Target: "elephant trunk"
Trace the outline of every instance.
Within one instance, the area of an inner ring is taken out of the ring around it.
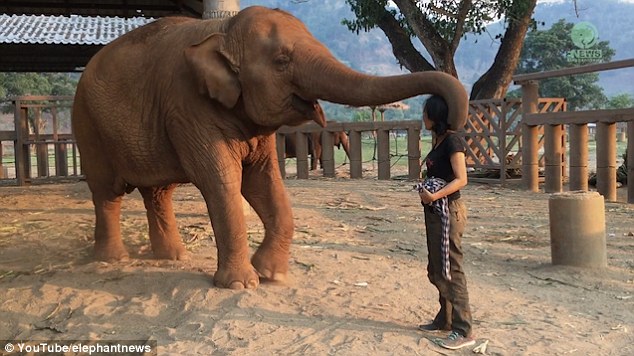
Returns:
[[[418,72],[403,75],[387,76],[383,77],[363,74],[353,70],[334,60],[328,61],[318,61],[316,65],[322,67],[304,72],[308,74],[305,78],[310,85],[308,91],[316,98],[331,102],[353,106],[379,106],[422,94],[436,94],[444,98],[447,103],[449,111],[448,120],[452,129],[460,129],[465,125],[468,114],[468,95],[460,81],[448,74],[436,71]]]

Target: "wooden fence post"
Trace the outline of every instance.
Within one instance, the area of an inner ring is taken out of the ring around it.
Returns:
[[[28,139],[27,113],[26,108],[22,108],[22,103],[19,99],[14,102],[14,122],[16,133],[16,140],[14,143],[15,151],[16,173],[16,178],[18,186],[22,186],[26,184],[27,179],[30,178],[30,157],[29,148],[26,142]]]
[[[391,176],[390,167],[391,162],[390,157],[390,153],[389,134],[389,130],[385,130],[379,129],[377,132],[378,150],[377,154],[378,166],[378,180],[389,180]]]
[[[324,177],[335,177],[335,171],[334,148],[334,144],[333,133],[329,131],[322,131],[321,139],[322,149],[321,156],[323,164],[323,173]],[[312,159],[318,159],[316,156]]]
[[[421,153],[421,145],[420,143],[421,139],[420,135],[421,131],[420,129],[412,128],[408,128],[407,132],[408,148],[408,176],[410,180],[416,180],[420,179]]]
[[[297,179],[308,179],[309,174],[308,153],[308,141],[305,133],[297,130],[296,135],[296,152],[297,174]]]
[[[525,189],[536,192],[539,191],[538,156],[538,128],[534,125],[529,125],[522,123],[522,181]],[[538,109],[538,84],[534,81],[522,82],[522,111],[523,115],[537,113]]]
[[[569,147],[570,145],[569,188],[572,191],[579,190],[588,191],[588,129],[587,124],[573,124],[569,125],[570,135]]]
[[[634,205],[634,121],[627,122],[627,202]]]
[[[597,191],[604,196],[606,201],[616,201],[616,140],[616,123],[609,123],[599,122],[597,125],[596,145],[597,171]]]
[[[362,178],[362,152],[361,133],[360,131],[352,130],[349,135],[350,151],[350,177],[354,179],[355,178]]]
[[[276,143],[278,162],[279,167],[282,178],[282,179],[286,179],[285,162],[285,136],[284,134],[276,133]]]

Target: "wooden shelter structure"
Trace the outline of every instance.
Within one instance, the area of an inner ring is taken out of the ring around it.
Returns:
[[[213,13],[205,13],[206,6],[210,6],[211,2],[200,0],[34,0],[29,1],[11,0],[0,0],[0,72],[79,72],[96,52],[113,39],[130,30],[160,17],[177,15],[193,17],[214,17]]]

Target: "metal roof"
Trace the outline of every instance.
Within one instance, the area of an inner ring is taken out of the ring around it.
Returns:
[[[71,45],[105,45],[123,34],[154,20],[153,18],[91,17],[73,15],[69,16],[60,16],[12,15],[0,14],[0,43],[23,44],[45,44],[50,45],[54,44]]]

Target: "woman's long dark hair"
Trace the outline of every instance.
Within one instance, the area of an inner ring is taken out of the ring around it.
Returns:
[[[442,97],[437,95],[433,95],[426,100],[424,108],[424,112],[426,113],[428,118],[434,123],[432,130],[438,135],[443,135],[450,127],[448,120],[448,107],[445,101]]]

